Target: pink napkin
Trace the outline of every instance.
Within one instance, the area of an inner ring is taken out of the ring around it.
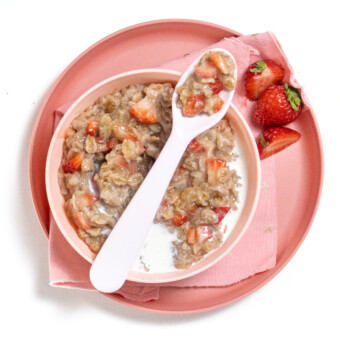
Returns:
[[[276,263],[277,241],[277,222],[276,199],[275,166],[274,156],[261,161],[262,180],[259,202],[253,219],[247,231],[243,237],[230,253],[212,267],[190,278],[161,285],[136,283],[127,281],[118,293],[128,299],[140,301],[146,301],[158,299],[162,286],[173,287],[216,287],[234,284],[255,274],[273,268]],[[228,49],[235,57],[238,67],[238,80],[237,87],[233,102],[245,117],[256,139],[260,132],[259,128],[254,126],[251,121],[251,116],[255,103],[247,100],[245,96],[243,77],[246,69],[252,62],[262,59],[270,58],[283,66],[286,71],[286,80],[296,87],[301,88],[294,78],[291,66],[286,58],[278,41],[273,33],[268,32],[260,34],[235,38],[226,38],[212,45],[185,55],[156,67],[182,71],[197,57],[206,50],[218,47]],[[54,286],[89,289],[94,289],[89,280],[89,274],[90,264],[79,255],[65,240],[51,216],[49,246],[50,284]],[[70,103],[56,110],[56,125],[67,108]],[[302,96],[306,105],[308,101],[302,90]]]

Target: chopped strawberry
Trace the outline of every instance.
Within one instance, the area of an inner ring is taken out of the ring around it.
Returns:
[[[87,217],[84,216],[81,212],[77,211],[73,211],[72,215],[74,223],[75,223],[77,227],[81,229],[86,230],[91,228],[91,226]]]
[[[98,199],[98,197],[90,193],[86,193],[77,197],[77,205],[79,209],[82,209],[84,207],[88,207],[94,204]]]
[[[301,135],[300,133],[296,131],[289,128],[283,127],[273,127],[275,128],[270,128],[264,131],[260,136],[257,143],[258,148],[260,157],[260,159],[264,159],[284,149],[290,145],[296,142],[300,139]]]
[[[198,226],[200,227],[196,227],[196,235],[197,243],[201,243],[205,240],[212,238],[214,231],[213,227],[209,226]]]
[[[231,69],[230,70],[230,66],[227,64],[222,55],[222,53],[218,52],[217,52],[210,55],[210,59],[212,62],[221,73],[225,74],[229,74]]]
[[[137,163],[137,162],[132,161],[128,163],[127,168],[131,173],[136,173],[138,172]]]
[[[124,156],[120,155],[115,155],[117,156],[110,157],[109,161],[112,166],[116,168],[126,168],[128,165],[129,164]]]
[[[271,60],[265,60],[263,61],[258,61],[249,66],[245,74],[245,82],[246,96],[251,100],[257,100],[260,96],[269,86],[280,83],[284,77],[285,72],[283,68]]]
[[[298,117],[302,110],[302,102],[299,94],[295,88],[289,86],[287,82],[283,85],[274,85],[265,90],[257,102],[254,114],[254,121],[258,124],[267,127],[286,125],[293,121]]]
[[[216,79],[215,82],[209,83],[209,85],[212,91],[213,95],[219,94],[223,89],[223,83],[218,79]]]
[[[207,159],[206,161],[207,169],[208,183],[212,185],[215,185],[217,182],[217,174],[219,169],[221,168],[225,168],[226,166],[226,161],[221,159]]]
[[[174,174],[176,176],[181,174],[186,169],[184,167],[180,165],[180,166],[177,167]]]
[[[110,150],[114,148],[118,143],[117,139],[113,138],[109,139],[106,143],[106,147]]]
[[[159,122],[159,114],[157,110],[156,104],[155,102],[150,100],[148,97],[145,97],[132,106],[129,110],[130,114],[137,120],[143,123],[147,124],[151,124]]]
[[[101,137],[97,137],[96,139],[96,143],[99,144],[105,144],[105,139]]]
[[[187,243],[190,244],[195,244],[196,242],[196,228],[192,227],[194,228],[189,228],[187,232]]]
[[[91,120],[88,124],[87,127],[86,132],[88,135],[95,136],[98,130],[99,124],[99,122],[95,120]]]
[[[194,138],[189,144],[187,149],[188,149],[189,152],[198,153],[203,153],[207,150],[202,146],[201,145],[197,139],[198,138]]]
[[[114,136],[115,137],[119,140],[129,139],[130,140],[136,141],[137,139],[136,135],[133,132],[130,128],[123,126],[119,125],[115,125],[113,128],[113,132]]]
[[[71,158],[65,161],[62,166],[64,173],[75,173],[80,167],[84,158],[84,154],[81,152]]]
[[[189,228],[187,232],[187,240],[188,244],[194,244],[201,243],[206,240],[211,238],[213,235],[214,231],[213,227],[209,226],[201,226],[197,227]]]
[[[216,78],[218,74],[218,70],[217,69],[212,63],[208,62],[205,63],[201,64],[200,64],[195,67],[195,72],[198,77],[207,79],[208,78]]]
[[[186,206],[186,210],[189,214],[194,215],[196,213],[197,209],[197,205],[195,203],[191,203],[187,208]]]
[[[217,222],[214,224],[219,224],[223,219],[225,216],[230,210],[230,208],[228,207],[216,207],[211,209],[217,214]]]
[[[169,203],[168,199],[164,198],[161,203],[161,207],[166,208],[168,207]]]
[[[224,103],[224,102],[220,97],[219,95],[215,95],[214,98],[213,112],[216,113],[220,111]]]
[[[203,94],[194,94],[188,98],[188,100],[184,106],[182,110],[183,115],[188,117],[192,117],[202,112],[205,106],[205,98]]]
[[[173,218],[173,222],[174,226],[179,226],[186,222],[188,218],[188,216],[184,213],[178,213],[180,212],[176,213],[175,214]]]

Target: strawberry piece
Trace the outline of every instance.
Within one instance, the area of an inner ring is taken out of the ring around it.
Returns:
[[[143,123],[147,124],[151,124],[159,122],[159,115],[156,107],[156,103],[148,98],[146,97],[145,97],[131,107],[130,107],[129,111],[132,116],[137,120]]]
[[[124,168],[128,167],[128,163],[129,164],[125,157],[121,155],[117,155],[109,158],[111,159],[109,161],[112,166],[112,167],[117,168]]]
[[[96,139],[96,143],[99,144],[105,144],[105,139],[101,137],[97,137]]]
[[[188,117],[192,117],[202,112],[205,106],[205,99],[204,95],[200,94],[194,94],[188,98],[188,100],[184,106],[182,110],[183,115]]]
[[[110,150],[114,148],[118,143],[117,139],[113,138],[109,139],[106,143],[106,147]]]
[[[189,228],[187,232],[187,243],[190,244],[195,244],[196,242],[196,228]]]
[[[220,223],[228,212],[230,211],[230,208],[228,207],[216,207],[211,209],[217,214],[217,222],[215,223],[216,225]]]
[[[75,173],[80,167],[84,158],[84,154],[81,152],[71,158],[65,161],[62,166],[64,173]]]
[[[187,149],[189,152],[198,153],[203,153],[207,150],[202,146],[201,145],[197,139],[198,138],[194,138],[189,144]]]
[[[91,228],[91,226],[87,217],[84,216],[81,212],[77,211],[73,211],[72,216],[73,220],[77,227],[81,229],[86,230]]]
[[[289,86],[287,82],[283,85],[274,85],[270,87],[262,94],[257,103],[254,113],[254,121],[258,124],[267,127],[278,126],[285,125],[293,121],[298,117],[302,110],[302,102],[298,93],[297,90]]]
[[[197,243],[201,243],[204,241],[213,237],[214,230],[213,227],[209,226],[198,226],[200,227],[196,227],[196,235]]]
[[[269,86],[280,83],[284,77],[285,72],[283,68],[271,60],[265,60],[263,61],[258,61],[249,66],[245,74],[245,82],[246,96],[251,100],[257,100],[260,96]]]
[[[213,112],[216,113],[220,111],[224,103],[224,102],[220,97],[219,95],[215,95],[214,98]]]
[[[90,193],[86,193],[84,194],[83,194],[78,197],[77,198],[77,205],[79,209],[81,209],[85,207],[88,207],[94,204],[99,198],[96,196]]]
[[[179,226],[186,222],[188,218],[188,216],[184,213],[175,213],[174,217],[173,218],[173,222],[174,226]]]
[[[217,52],[210,55],[210,59],[211,61],[221,73],[225,74],[229,74],[231,69],[230,70],[230,66],[227,64],[222,55],[220,52]]]
[[[213,237],[214,230],[213,227],[209,226],[199,226],[197,227],[189,228],[187,232],[187,243],[190,244],[194,244],[201,243],[204,241]]]
[[[137,173],[138,171],[137,162],[132,161],[128,163],[127,168],[131,173]]]
[[[215,82],[209,83],[209,85],[212,91],[213,95],[219,94],[223,89],[223,83],[218,79],[216,79]]]
[[[177,167],[175,171],[174,176],[180,175],[185,169],[184,167],[180,165],[180,166]]]
[[[196,213],[197,209],[197,205],[195,203],[191,203],[187,208],[186,206],[186,210],[189,214],[194,215]]]
[[[114,135],[117,139],[123,141],[121,140],[127,139],[135,141],[138,139],[131,129],[124,126],[116,125],[113,128],[113,133]]]
[[[221,168],[225,168],[226,166],[226,161],[221,159],[207,159],[206,161],[207,169],[208,183],[212,185],[215,185],[217,182],[217,178],[218,170]]]
[[[259,136],[257,143],[258,148],[260,157],[260,159],[264,159],[286,148],[290,145],[296,142],[300,139],[301,135],[300,133],[292,129],[284,127],[274,127],[266,130]]]
[[[218,72],[217,68],[211,63],[207,62],[206,63],[200,64],[195,67],[195,72],[198,77],[207,79],[208,78],[217,78]]]
[[[99,122],[95,120],[91,120],[88,124],[87,127],[86,132],[88,135],[95,136],[98,130],[99,124]]]
[[[166,208],[168,207],[169,203],[168,199],[164,198],[166,199],[163,199],[161,203],[161,207]]]

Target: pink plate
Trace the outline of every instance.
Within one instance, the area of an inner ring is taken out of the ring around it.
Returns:
[[[48,237],[49,208],[44,181],[45,175],[45,162],[53,128],[53,113],[54,109],[77,98],[95,84],[113,75],[129,70],[152,67],[194,50],[211,44],[225,37],[240,35],[234,31],[209,23],[197,21],[176,19],[143,23],[118,31],[95,44],[73,61],[57,80],[46,97],[38,114],[33,131],[30,148],[30,179],[32,195],[36,210],[42,226]],[[307,234],[317,209],[321,193],[323,176],[323,157],[319,130],[313,112],[309,112],[298,119],[292,126],[302,133],[301,141],[288,153],[281,153],[275,156],[277,167],[278,241],[277,263],[276,267],[230,286],[217,288],[161,288],[159,301],[141,302],[131,301],[113,294],[106,294],[109,298],[132,307],[153,312],[178,314],[199,312],[213,309],[230,304],[252,293],[274,277],[287,263],[297,250]]]

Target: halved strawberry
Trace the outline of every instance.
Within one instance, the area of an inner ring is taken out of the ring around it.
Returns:
[[[79,228],[85,230],[90,229],[91,227],[90,223],[87,217],[84,216],[81,212],[77,211],[73,211],[72,215],[73,221],[76,225]]]
[[[114,148],[116,144],[117,146],[118,142],[116,138],[112,138],[110,139],[106,142],[106,147],[110,150]],[[130,139],[129,137],[128,139]]]
[[[188,217],[185,213],[181,213],[177,212],[177,214],[176,212],[173,218],[173,222],[174,226],[179,226],[186,222],[188,218]]]
[[[188,244],[194,244],[201,243],[204,241],[213,237],[214,230],[213,227],[209,226],[199,226],[197,227],[193,227],[188,229],[187,234],[187,240]]]
[[[185,116],[192,117],[202,112],[205,106],[205,98],[203,94],[195,94],[191,96],[190,96],[188,100],[184,106],[182,110],[183,115]]]
[[[132,116],[137,120],[143,123],[147,124],[151,124],[159,122],[159,114],[157,110],[156,103],[155,101],[151,101],[148,97],[145,97],[131,107],[130,107],[129,111]]]
[[[219,93],[223,90],[223,83],[218,79],[216,79],[215,82],[209,83],[209,87],[211,88],[213,95],[215,95]]]
[[[259,152],[260,159],[264,159],[286,148],[290,145],[296,142],[300,139],[301,135],[300,133],[296,131],[289,128],[283,127],[273,127],[275,128],[270,128],[266,130],[259,136],[257,144]]]
[[[210,59],[220,72],[224,74],[229,74],[231,69],[230,68],[230,67],[226,62],[223,57],[221,52],[217,52],[210,55]]]
[[[88,207],[94,204],[99,198],[96,196],[90,193],[85,193],[77,197],[77,205],[79,209],[81,209],[85,207]]]
[[[80,167],[84,158],[84,154],[81,152],[71,158],[65,161],[62,166],[64,173],[75,173]]]
[[[207,150],[202,146],[201,145],[197,139],[198,138],[194,138],[189,144],[187,149],[189,152],[198,153],[203,153]]]
[[[198,77],[207,79],[208,78],[216,78],[218,74],[218,70],[217,69],[213,64],[209,62],[205,62],[205,63],[197,65],[195,68],[195,72]]]
[[[119,140],[128,139],[135,141],[137,140],[137,138],[136,136],[130,128],[120,125],[116,125],[113,127],[113,131],[114,137],[115,137]]]
[[[215,185],[217,182],[217,174],[219,169],[221,168],[225,168],[226,166],[227,165],[225,160],[219,159],[207,159],[206,161],[207,169],[208,183],[212,185]]]
[[[86,132],[88,135],[95,136],[98,130],[99,124],[99,122],[95,120],[91,120],[88,124],[87,127]]]
[[[219,224],[223,219],[225,216],[230,210],[230,208],[228,207],[216,207],[211,209],[217,214],[217,222],[214,224]]]
[[[283,68],[273,61],[271,60],[265,60],[261,61],[258,61],[249,66],[245,74],[245,82],[246,96],[251,100],[257,100],[264,91],[270,86],[281,82],[284,77],[285,72]]]
[[[220,97],[219,95],[216,95],[212,98],[214,99],[213,112],[216,113],[220,111],[224,103],[224,102]]]

